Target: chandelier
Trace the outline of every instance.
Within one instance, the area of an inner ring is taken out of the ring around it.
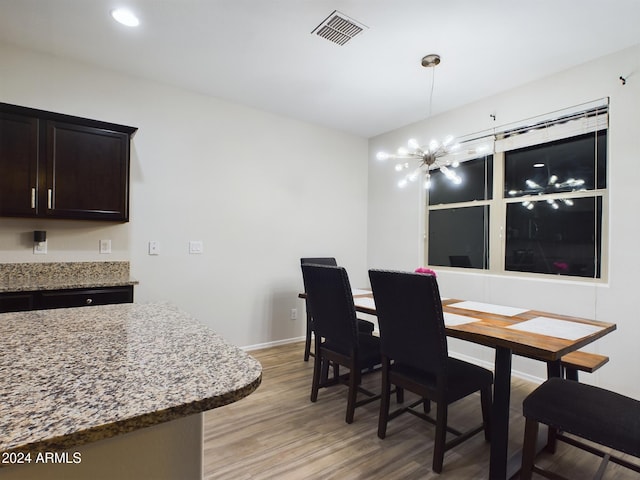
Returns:
[[[407,174],[398,182],[398,186],[405,187],[408,183],[417,181],[420,177],[424,177],[424,187],[428,189],[431,185],[430,170],[439,168],[446,178],[455,184],[460,184],[462,181],[461,177],[453,170],[460,165],[457,161],[449,161],[443,162],[440,157],[450,156],[459,148],[459,144],[452,144],[453,137],[449,136],[441,143],[435,140],[431,141],[428,146],[422,147],[414,138],[408,141],[408,149],[404,147],[399,148],[397,154],[389,154],[385,152],[379,152],[376,157],[380,160],[385,160],[389,159],[400,160],[412,160],[417,161],[417,167]],[[395,165],[395,171],[402,172],[411,169],[411,162],[402,162]]]
[[[430,170],[439,169],[449,181],[455,184],[460,184],[463,179],[453,170],[460,164],[456,161],[444,161],[442,157],[449,157],[459,148],[459,144],[453,142],[453,136],[449,136],[444,141],[440,142],[433,140],[427,145],[422,145],[415,139],[409,139],[408,148],[400,147],[395,155],[380,151],[376,156],[378,160],[412,160],[398,163],[395,168],[397,172],[405,172],[405,176],[398,182],[398,186],[403,188],[410,182],[414,182],[424,177],[424,187],[428,189],[431,185],[431,179]],[[432,77],[429,101],[429,117],[431,114],[431,108],[434,84],[435,68],[441,61],[440,56],[436,54],[429,54],[422,58],[421,65],[428,68],[432,68]],[[417,161],[417,167],[413,168]]]

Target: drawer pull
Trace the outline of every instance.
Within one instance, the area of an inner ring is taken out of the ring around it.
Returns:
[[[91,305],[93,303],[93,299],[91,298],[87,298],[85,301],[86,305]]]
[[[47,199],[48,209],[52,209],[52,189],[48,189],[47,195]]]
[[[36,205],[36,188],[31,188],[31,208],[34,209],[35,209]]]

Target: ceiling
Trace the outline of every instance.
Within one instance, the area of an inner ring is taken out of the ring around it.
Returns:
[[[11,44],[95,64],[102,67],[169,84],[367,137],[376,135],[459,106],[640,43],[640,0],[619,0],[319,0],[0,0],[0,41]],[[365,27],[361,33],[341,46],[311,33],[335,9]],[[140,17],[141,25],[133,30],[115,23],[108,14],[115,6],[128,6]],[[442,62],[434,71],[419,65],[423,56],[432,52],[442,56]],[[434,81],[431,108],[428,103],[432,77]],[[624,72],[611,72],[614,79]]]

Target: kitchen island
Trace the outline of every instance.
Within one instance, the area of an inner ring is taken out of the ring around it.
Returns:
[[[119,304],[80,308],[69,308],[0,314],[0,478],[86,478],[187,479],[202,477],[202,412],[234,402],[253,392],[261,383],[262,371],[260,363],[176,307],[162,304]]]

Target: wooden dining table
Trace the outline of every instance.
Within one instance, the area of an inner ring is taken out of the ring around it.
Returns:
[[[548,376],[561,376],[561,357],[587,345],[615,330],[616,324],[534,310],[447,298],[442,300],[446,332],[448,336],[468,341],[495,349],[494,380],[494,393],[492,409],[492,435],[490,451],[490,479],[508,479],[520,469],[516,457],[510,463],[508,449],[512,359],[514,354],[546,362]],[[362,313],[377,315],[372,292],[366,289],[353,289],[355,309]]]

